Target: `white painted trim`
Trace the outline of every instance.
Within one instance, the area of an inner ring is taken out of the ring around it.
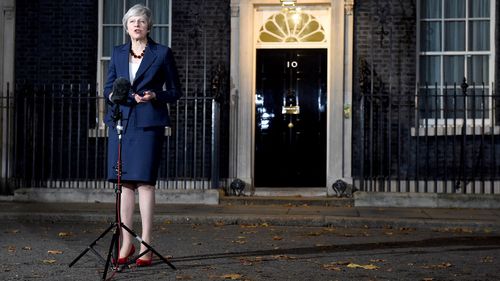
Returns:
[[[344,65],[345,61],[345,37],[350,35],[344,34],[345,30],[345,13],[344,0],[340,1],[332,1],[331,34],[329,53],[330,51],[329,64],[331,67],[329,71],[330,79],[327,119],[327,187],[328,194],[333,194],[332,185],[336,180],[344,178],[343,173],[344,160],[343,156],[344,142],[344,116],[343,118],[345,71]],[[333,30],[342,31],[344,32],[333,32]],[[349,142],[348,146],[352,145]]]
[[[496,70],[495,66],[496,50],[495,46],[496,38],[496,1],[490,1],[490,51],[469,51],[467,45],[469,41],[468,22],[478,18],[468,18],[470,17],[459,18],[459,20],[465,20],[465,37],[466,51],[436,51],[422,52],[420,44],[420,33],[421,35],[420,24],[423,21],[430,21],[429,19],[421,19],[420,4],[422,0],[417,0],[416,7],[417,7],[416,36],[417,36],[416,45],[417,50],[416,55],[416,60],[415,71],[416,75],[415,94],[419,92],[420,74],[419,70],[420,64],[420,56],[423,55],[430,56],[434,55],[440,57],[440,78],[441,82],[439,86],[442,90],[444,87],[444,64],[443,60],[446,55],[457,55],[461,56],[472,55],[489,55],[489,73],[488,78],[490,82],[486,87],[488,87],[489,95],[493,95],[494,91],[492,85],[495,85],[495,76]],[[436,124],[435,118],[424,119],[423,117],[416,121],[422,126],[435,126]],[[441,26],[441,44],[443,47],[445,43],[444,28],[444,22],[456,20],[452,18],[445,18],[440,18]],[[494,111],[493,106],[489,112],[490,119],[485,119],[485,123],[489,125],[495,126],[493,115]],[[442,125],[446,123],[446,118],[437,118],[437,125]],[[467,59],[464,59],[464,74],[467,75],[467,70],[468,66]],[[475,122],[474,120],[467,118],[467,124],[471,124]],[[490,98],[488,102],[491,106],[493,101]],[[444,1],[442,4],[442,11],[444,14]],[[416,95],[415,100],[415,104],[418,104],[418,100]],[[463,120],[459,118],[458,123],[462,124]],[[415,107],[415,113],[416,115],[419,107]],[[470,8],[466,5],[466,12]],[[435,88],[432,84],[429,88]],[[452,124],[453,118],[452,120],[447,122]],[[460,85],[457,85],[457,86],[460,91]],[[482,122],[481,118],[478,122]]]
[[[14,92],[15,78],[15,15],[15,1],[11,0],[4,0],[0,5],[0,93],[1,97],[7,97],[8,92],[11,96]],[[0,135],[0,156],[1,160],[0,167],[0,178],[8,178],[12,175],[13,143],[13,134],[8,132],[13,132],[13,110],[4,110],[13,106],[12,100],[1,98],[0,104],[3,109],[0,116],[0,124],[1,128]]]
[[[253,190],[254,152],[254,112],[255,108],[253,96],[255,86],[256,38],[255,15],[257,7],[261,8],[267,5],[279,6],[279,2],[272,0],[231,0],[232,15],[231,20],[231,61],[230,134],[229,177],[243,179]],[[328,80],[327,84],[328,94],[327,131],[327,186],[331,186],[336,179],[346,179],[350,182],[351,152],[351,128],[352,124],[350,119],[344,119],[343,112],[344,102],[352,100],[352,50],[353,24],[352,17],[345,24],[345,0],[301,0],[297,4],[325,6],[329,7],[331,22],[329,27],[328,52]],[[354,1],[347,1],[349,6]],[[328,187],[327,192],[333,192]],[[342,167],[348,167],[345,171]]]

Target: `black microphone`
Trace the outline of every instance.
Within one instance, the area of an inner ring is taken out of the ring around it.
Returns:
[[[127,101],[129,93],[131,87],[131,83],[126,78],[120,77],[113,82],[113,91],[112,89],[113,94],[111,96],[111,101],[115,104],[123,105],[128,103],[127,102]]]

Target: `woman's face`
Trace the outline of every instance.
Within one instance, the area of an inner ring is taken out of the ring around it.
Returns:
[[[146,19],[144,16],[133,16],[128,19],[127,24],[127,31],[132,40],[139,40],[147,38],[147,36],[149,29]]]

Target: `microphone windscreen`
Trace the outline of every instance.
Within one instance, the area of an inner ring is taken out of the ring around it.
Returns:
[[[116,104],[126,104],[127,102],[128,96],[131,86],[130,81],[122,77],[118,77],[113,83],[113,93],[111,97],[111,101]]]

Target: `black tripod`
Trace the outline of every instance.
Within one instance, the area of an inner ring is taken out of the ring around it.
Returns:
[[[175,270],[177,268],[147,243],[142,240],[136,233],[121,222],[120,210],[122,185],[121,180],[122,169],[121,152],[123,125],[122,127],[122,114],[118,104],[114,106],[113,119],[117,125],[116,127],[118,136],[118,153],[116,170],[117,174],[117,183],[115,186],[115,221],[77,256],[69,265],[70,268],[72,266],[89,251],[93,252],[99,259],[105,263],[105,266],[102,278],[103,281],[107,280],[106,277],[111,264],[114,271],[119,269],[118,264],[119,247],[121,232],[123,228],[148,249],[141,253],[136,257],[123,266],[126,266],[134,262],[139,258],[146,254],[150,251],[160,258],[165,263]],[[100,239],[107,235],[113,229],[113,233],[106,258],[102,257],[101,254],[94,249]]]

